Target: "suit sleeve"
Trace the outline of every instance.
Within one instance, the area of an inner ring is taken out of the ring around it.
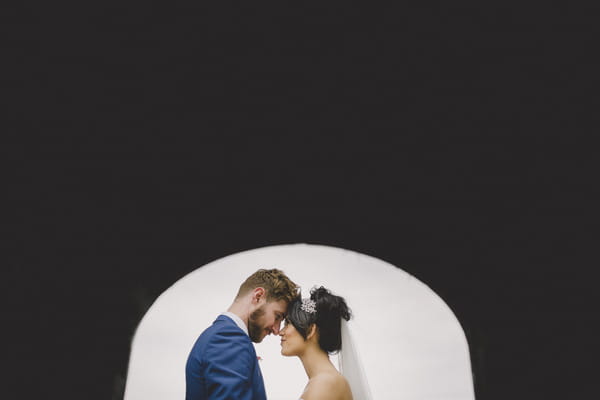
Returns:
[[[251,343],[245,336],[233,336],[222,334],[217,334],[211,340],[206,349],[206,386],[208,399],[213,400],[252,400],[253,395],[252,388],[252,379],[256,361],[255,353]]]

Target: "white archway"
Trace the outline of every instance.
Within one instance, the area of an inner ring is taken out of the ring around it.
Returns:
[[[345,298],[355,315],[351,325],[374,399],[381,400],[403,399],[472,400],[474,395],[468,345],[460,324],[448,306],[427,286],[402,270],[379,259],[344,249],[318,245],[295,244],[266,247],[242,252],[215,261],[197,269],[178,281],[157,298],[138,326],[132,345],[125,394],[125,400],[183,399],[185,395],[185,363],[190,350],[198,335],[213,322],[217,315],[230,305],[242,281],[259,268],[279,268],[302,287],[304,298],[313,285],[322,285]],[[269,400],[285,400],[298,398],[306,382],[306,376],[298,359],[281,357],[279,338],[270,336],[256,346]]]

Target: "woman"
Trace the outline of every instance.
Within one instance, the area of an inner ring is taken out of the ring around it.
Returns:
[[[351,313],[344,299],[333,294],[324,287],[311,289],[310,298],[302,299],[298,297],[290,303],[284,327],[279,333],[281,337],[282,355],[287,356],[299,356],[309,379],[300,400],[317,400],[321,399],[342,400],[353,400],[351,388],[345,377],[333,366],[328,355],[342,350],[342,325],[351,318]]]

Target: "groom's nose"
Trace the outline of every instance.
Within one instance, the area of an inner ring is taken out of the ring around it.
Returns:
[[[273,334],[275,335],[279,335],[280,329],[280,325],[276,323],[272,326],[272,330],[271,328]]]

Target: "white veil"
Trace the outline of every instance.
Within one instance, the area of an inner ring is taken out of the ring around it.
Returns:
[[[341,325],[342,348],[338,355],[338,360],[340,373],[346,378],[350,386],[354,400],[372,400],[370,389],[355,344],[351,335],[348,322],[342,318]]]

